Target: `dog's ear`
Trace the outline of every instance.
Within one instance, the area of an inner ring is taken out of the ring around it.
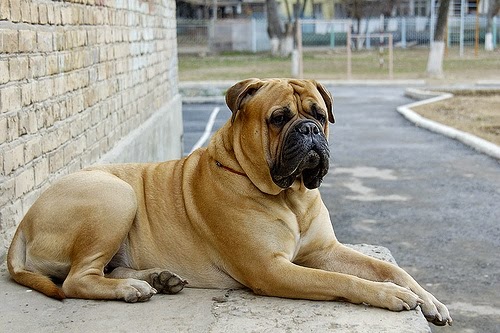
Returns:
[[[328,115],[328,119],[331,123],[335,123],[335,118],[333,112],[333,98],[330,92],[321,84],[316,81],[314,81],[318,90],[323,98],[325,102],[327,109]]]
[[[231,122],[233,122],[238,112],[242,107],[246,100],[254,94],[264,83],[264,82],[258,79],[253,78],[238,82],[227,90],[225,99],[227,105],[232,112]]]

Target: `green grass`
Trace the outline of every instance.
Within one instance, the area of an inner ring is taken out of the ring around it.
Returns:
[[[238,80],[250,77],[291,77],[291,58],[278,58],[272,57],[267,53],[243,53],[232,52],[213,55],[202,56],[179,54],[179,75],[181,81],[195,80]],[[479,80],[493,79],[500,80],[500,51],[488,52],[480,51],[476,58],[472,49],[468,49],[464,57],[460,57],[456,48],[448,50],[443,65],[445,77],[439,80],[433,79],[434,83],[447,82],[469,82]],[[303,56],[304,64],[304,77],[320,79],[347,79],[347,58],[345,49],[332,51],[305,51]],[[427,48],[395,49],[394,56],[394,79],[428,79],[425,71],[427,62],[428,52]],[[380,69],[378,48],[368,51],[352,51],[352,79],[385,79],[389,77],[387,48],[383,51],[384,67]]]

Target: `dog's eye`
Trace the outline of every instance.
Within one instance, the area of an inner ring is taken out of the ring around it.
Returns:
[[[321,113],[316,113],[315,118],[319,121],[321,125],[324,125],[326,121],[326,116]]]
[[[281,127],[285,125],[288,121],[290,119],[288,115],[286,113],[282,112],[275,112],[271,117],[270,119],[270,123],[275,126],[277,127]]]
[[[271,123],[274,125],[281,125],[283,124],[285,119],[284,115],[280,114],[282,115],[273,116],[271,119]]]
[[[319,107],[315,104],[313,104],[311,108],[312,114],[315,119],[322,125],[323,125],[326,123],[327,119],[325,115]]]

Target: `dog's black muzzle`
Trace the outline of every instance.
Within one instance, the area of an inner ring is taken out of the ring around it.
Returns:
[[[319,187],[322,181],[323,177],[327,174],[329,166],[329,158],[330,154],[327,140],[322,130],[317,123],[311,120],[301,120],[291,126],[285,138],[283,146],[280,153],[271,169],[271,175],[274,182],[282,188],[287,188],[291,186],[297,177],[301,176],[304,184],[309,189],[313,189]]]

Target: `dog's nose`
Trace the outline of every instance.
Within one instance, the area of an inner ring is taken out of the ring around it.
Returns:
[[[320,130],[316,124],[312,122],[308,121],[307,122],[303,122],[298,125],[295,129],[298,132],[304,135],[318,135],[320,132]]]

